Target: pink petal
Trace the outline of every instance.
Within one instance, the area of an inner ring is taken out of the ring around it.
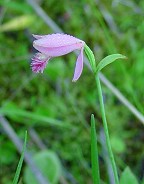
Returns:
[[[58,47],[71,45],[76,44],[80,44],[80,42],[83,46],[84,44],[85,43],[81,40],[74,37],[70,35],[57,33],[58,34],[52,34],[41,36],[35,35],[33,36],[39,40],[35,40],[34,42],[34,46],[40,46],[48,48]]]
[[[49,48],[37,45],[33,44],[35,45],[33,45],[35,49],[36,49],[40,52],[45,54],[51,57],[55,57],[64,55],[69,53],[77,49],[80,49],[84,46],[80,43],[74,43],[76,44],[66,45],[67,46],[53,47]]]
[[[76,82],[78,80],[82,72],[83,68],[83,48],[82,48],[76,62],[75,70],[73,80],[71,81]]]

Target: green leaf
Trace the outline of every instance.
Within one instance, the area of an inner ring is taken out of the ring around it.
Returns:
[[[35,121],[36,122],[32,124],[36,125],[37,125],[37,124],[42,126],[53,125],[64,127],[70,127],[67,124],[62,122],[62,121],[47,117],[48,116],[39,115],[33,112],[30,112],[16,108],[14,109],[8,109],[4,107],[1,109],[0,110],[0,114],[5,115],[10,117],[12,116],[13,118],[14,114],[16,116],[28,118]],[[25,123],[29,124],[29,123],[27,120]]]
[[[122,173],[120,180],[120,184],[138,184],[137,178],[135,176],[132,172],[129,167],[126,167],[124,171]]]
[[[47,150],[45,150],[36,154],[33,159],[35,163],[40,170],[44,176],[50,183],[51,184],[57,184],[61,175],[61,164],[59,159],[55,153],[51,151]],[[27,166],[24,173],[24,179],[26,184],[38,184],[38,183],[35,177],[29,167]]]
[[[8,11],[12,11],[13,9],[14,12],[25,13],[29,13],[33,12],[32,8],[25,2],[10,1],[6,0],[8,1],[4,0],[6,1],[1,0],[0,3],[0,5],[6,8],[8,8]]]
[[[0,32],[11,31],[15,31],[24,29],[28,27],[34,23],[35,19],[36,18],[32,15],[25,15],[17,17],[16,17],[6,23],[2,24],[0,27]]]
[[[17,184],[18,182],[19,177],[21,170],[24,158],[25,149],[26,149],[27,135],[27,130],[25,133],[25,138],[22,152],[19,162],[17,168],[14,178],[13,183],[11,184]]]
[[[96,70],[97,72],[103,69],[104,67],[118,59],[126,59],[127,57],[121,54],[114,54],[110,55],[101,60],[98,64]]]
[[[95,121],[93,113],[91,116],[91,157],[92,167],[92,171],[93,183],[96,184],[100,184],[100,175],[99,170],[98,155],[97,140],[95,125]]]

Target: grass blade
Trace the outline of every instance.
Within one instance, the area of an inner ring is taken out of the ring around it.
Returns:
[[[37,121],[38,122],[32,123],[35,125],[42,125],[40,126],[44,125],[42,126],[53,125],[63,127],[71,127],[65,123],[62,122],[62,121],[47,117],[47,116],[36,114],[38,113],[33,112],[29,112],[25,110],[17,109],[19,108],[13,109],[8,109],[2,108],[1,107],[0,112],[1,115],[10,116],[16,115],[16,116],[29,118],[29,119]],[[29,125],[29,122],[28,123]]]
[[[24,158],[24,155],[26,147],[27,137],[27,130],[25,133],[25,138],[22,152],[18,165],[16,171],[12,184],[17,184],[18,182],[18,181],[20,174],[23,162]]]
[[[97,139],[95,125],[95,121],[93,113],[91,116],[91,155],[92,171],[93,183],[96,184],[100,184],[100,176],[99,167],[98,158],[98,154]]]

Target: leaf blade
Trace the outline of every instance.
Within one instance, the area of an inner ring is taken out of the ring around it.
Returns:
[[[30,112],[25,110],[17,109],[18,108],[14,109],[9,109],[1,108],[0,110],[0,114],[5,115],[11,117],[9,116],[16,115],[21,117],[25,117],[27,118],[35,121],[34,125],[35,124],[36,126],[37,124],[39,125],[40,124],[44,126],[50,125],[64,127],[70,127],[67,124],[59,120],[53,119],[55,118],[50,118],[43,115],[36,114],[35,112]]]
[[[120,180],[120,184],[129,184],[127,183],[132,184],[138,184],[137,178],[135,176],[132,172],[129,167],[126,167],[122,173]]]
[[[113,55],[109,55],[102,59],[98,64],[96,70],[98,72],[104,68],[106,66],[118,59],[127,59],[127,57],[121,54],[111,54]]]
[[[27,135],[27,130],[25,133],[25,138],[22,152],[18,165],[16,171],[12,184],[17,184],[18,182],[19,177],[21,170],[24,158],[24,154],[26,149]]]

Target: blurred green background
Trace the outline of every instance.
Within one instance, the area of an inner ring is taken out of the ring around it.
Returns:
[[[54,169],[52,173],[45,174],[52,178],[52,183],[60,183],[65,184],[69,183],[78,184],[92,184],[91,172],[90,149],[90,117],[93,112],[95,116],[98,136],[99,158],[101,175],[101,179],[106,183],[110,183],[111,177],[109,173],[109,164],[107,161],[107,155],[103,141],[103,131],[99,105],[96,88],[94,81],[93,76],[85,65],[81,78],[76,83],[72,83],[72,79],[76,57],[73,52],[65,56],[56,58],[51,60],[43,74],[33,74],[30,67],[31,58],[36,51],[33,49],[32,44],[33,39],[32,34],[49,34],[54,32],[51,27],[46,24],[29,3],[29,0],[0,0],[0,101],[1,105],[0,114],[5,117],[20,139],[24,139],[25,130],[28,130],[28,139],[27,146],[28,150],[42,166],[45,171]],[[102,71],[105,75],[126,98],[137,108],[139,112],[144,113],[144,5],[144,0],[79,0],[39,0],[38,4],[46,13],[65,33],[73,35],[85,41],[94,52],[97,61],[110,54],[116,53],[120,53],[127,56],[129,60],[123,61],[118,61],[107,67]],[[143,179],[144,163],[144,129],[143,125],[113,94],[107,87],[103,85],[103,92],[108,123],[112,147],[117,165],[119,174],[123,171],[126,166],[129,166],[139,183],[144,183]],[[10,184],[13,179],[20,155],[12,140],[8,138],[8,133],[6,133],[4,128],[0,124],[0,184]],[[24,163],[21,174],[19,183],[30,184],[36,184],[27,168],[27,164]],[[47,153],[40,151],[47,148]]]

